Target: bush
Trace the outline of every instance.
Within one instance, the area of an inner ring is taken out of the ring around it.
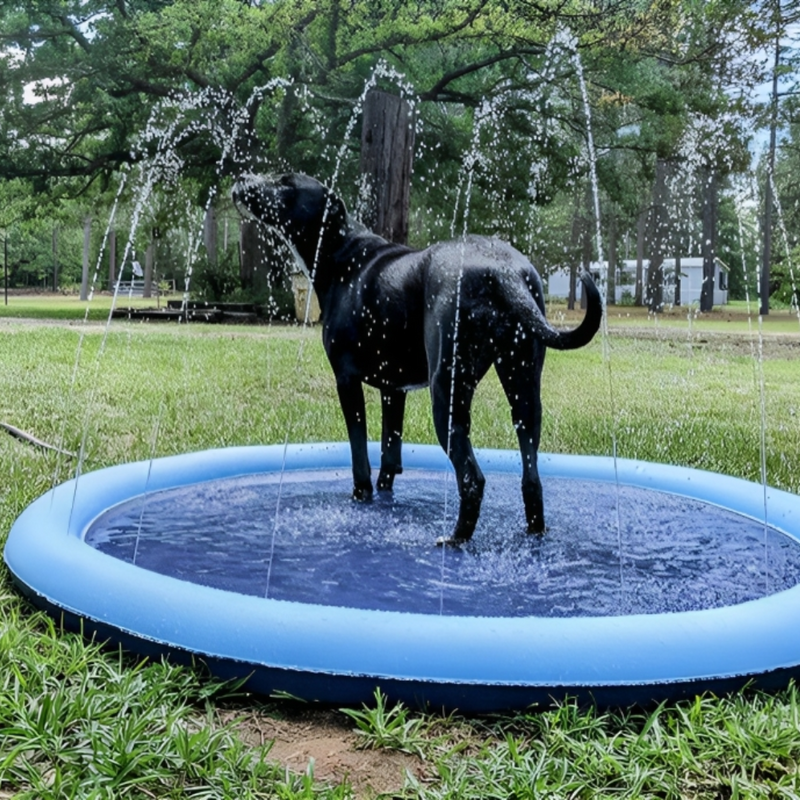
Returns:
[[[207,301],[222,301],[242,288],[235,251],[228,251],[215,266],[205,257],[198,258],[194,265],[190,287],[193,297]]]
[[[784,262],[773,264],[770,274],[770,306],[774,308],[782,308],[795,307],[798,302],[797,294],[799,287],[800,276],[798,272],[799,267],[797,261],[794,257],[791,262]],[[800,257],[800,248],[796,248],[793,254]]]

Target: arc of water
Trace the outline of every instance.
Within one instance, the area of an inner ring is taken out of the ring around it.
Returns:
[[[214,134],[219,132],[200,121],[180,127],[184,120],[179,114],[192,109],[200,108],[215,96],[214,90],[205,90],[194,97],[185,95],[168,98],[152,110],[144,133],[134,148],[134,158],[145,155],[145,146],[148,141],[157,141],[156,154],[148,159],[142,157],[138,171],[143,178],[142,187],[138,190],[121,263],[125,263],[131,253],[135,234],[147,203],[152,194],[157,180],[176,176],[184,164],[175,154],[175,146],[190,133],[207,130]],[[95,377],[87,404],[75,472],[75,493],[84,467],[89,426],[89,417],[93,409],[97,381]],[[115,199],[98,258],[89,296],[89,303],[93,298],[101,262],[108,236],[128,174],[124,173]],[[96,374],[105,351],[121,284],[122,270],[115,283],[110,309],[95,362]],[[217,165],[218,175],[238,134],[239,126],[246,118],[240,113],[232,132],[223,142],[222,153]],[[83,342],[83,334],[89,313],[88,304],[77,350],[72,385],[74,385]],[[277,79],[254,91],[263,93],[281,84],[284,79]],[[184,295],[184,307],[187,300],[191,275],[191,260],[187,272],[187,283]],[[168,116],[175,111],[179,112],[169,121]],[[53,481],[59,480],[57,470]]]
[[[603,310],[601,326],[603,349],[603,359],[607,367],[612,439],[612,453],[616,489],[615,494],[615,507],[619,561],[619,571],[621,603],[624,607],[625,593],[620,487],[618,465],[618,440],[617,431],[618,425],[615,406],[614,381],[610,352],[607,307],[608,265],[603,258],[599,193],[599,186],[596,167],[597,157],[594,144],[591,108],[582,64],[575,40],[571,35],[564,33],[561,39],[574,64],[579,84],[586,122],[587,136],[587,146],[595,221],[595,243],[601,276],[600,291]]]
[[[767,591],[769,591],[768,530],[768,491],[766,453],[767,449],[766,436],[766,392],[763,368],[763,316],[758,313],[757,330],[753,331],[749,273],[747,265],[743,207],[747,199],[747,186],[743,185],[734,195],[734,206],[736,210],[738,235],[740,248],[744,282],[751,356],[753,360],[755,390],[759,399],[759,454],[760,474],[763,496],[764,524],[763,531],[764,557],[764,574]],[[761,306],[760,290],[761,283],[758,279],[755,283],[759,310]],[[757,196],[751,177],[749,188],[749,196],[751,200]]]
[[[127,182],[128,172],[124,171],[112,205],[111,213],[105,230],[92,279],[85,312],[79,335],[77,347],[68,389],[64,396],[62,411],[63,417],[57,441],[59,450],[65,450],[67,417],[69,416],[68,407],[73,401],[84,340],[89,317],[90,305],[94,296],[94,290],[100,273],[101,265],[111,228],[115,219],[121,196]],[[61,455],[56,460],[52,484],[54,488],[60,481],[60,475],[63,462]]]
[[[276,79],[268,84],[256,90],[250,97],[246,106],[236,114],[230,131],[227,136],[223,139],[220,156],[216,163],[215,170],[218,176],[221,174],[228,156],[237,143],[241,126],[247,121],[249,114],[249,106],[254,97],[261,97],[266,91],[287,84],[283,79]],[[193,227],[190,232],[187,254],[186,276],[181,308],[182,314],[179,318],[179,324],[187,318],[191,279],[193,275],[193,270],[203,237],[192,235]],[[155,454],[160,423],[160,416],[156,423],[151,448],[147,477],[148,484]],[[134,563],[138,551],[142,521],[146,504],[147,488],[145,488],[141,514],[137,531],[134,555]],[[203,217],[207,214],[218,193],[218,186],[213,186],[210,190],[203,209]],[[187,200],[187,218],[191,218],[191,208]],[[163,404],[161,411],[163,415]]]
[[[759,399],[760,423],[760,474],[763,491],[764,523],[765,580],[768,588],[769,584],[768,561],[767,563],[768,553],[767,547],[768,539],[768,523],[769,515],[768,500],[767,451],[766,428],[767,421],[766,404],[766,390],[763,365],[764,360],[763,345],[763,316],[759,312],[758,319],[758,347],[756,363],[757,371],[756,370]],[[760,296],[761,288],[760,279],[757,284],[759,310],[764,299]],[[767,178],[771,181],[771,175]]]
[[[75,479],[72,508],[78,489],[80,477],[84,467],[89,428],[89,419],[93,409],[98,382],[97,378],[100,364],[106,348],[113,316],[119,291],[122,274],[121,269],[115,284],[111,305],[94,365],[94,377],[91,382],[91,389],[86,405],[81,439],[75,471]],[[122,258],[123,265],[130,254],[134,234],[146,200],[151,193],[156,171],[154,166],[149,172],[148,178],[145,183],[145,190],[141,193],[134,207],[128,240]],[[98,277],[102,255],[102,249],[93,278],[89,300],[93,299],[95,286]],[[81,335],[75,367],[77,371],[83,340]],[[103,244],[104,249],[113,219],[113,215],[108,224]],[[88,320],[89,306],[87,305],[83,329],[84,330]],[[117,202],[124,187],[124,182],[118,190]],[[116,213],[116,202],[112,212]]]
[[[413,92],[405,81],[404,77],[385,62],[381,61],[365,84],[346,126],[342,142],[336,153],[333,172],[329,185],[331,192],[335,191],[349,142],[369,91],[374,88],[381,77],[390,78],[396,80],[402,91],[408,93],[413,112]],[[266,582],[264,597],[269,597],[273,561],[279,522],[283,484],[288,448],[295,421],[295,410],[291,407],[287,423],[283,447],[282,466],[278,477],[277,498],[271,529]],[[318,268],[326,225],[331,211],[330,197],[328,197],[321,220],[320,233],[315,246],[314,256],[311,265],[306,265],[309,288],[306,298],[302,326],[305,330],[309,324],[313,284]],[[298,349],[297,360],[298,368],[304,356],[306,339],[302,337]]]
[[[455,291],[455,313],[453,329],[453,344],[450,383],[446,453],[449,462],[452,446],[452,441],[454,406],[460,323],[460,311],[462,284],[466,254],[466,238],[468,233],[470,206],[475,169],[479,162],[478,153],[481,132],[484,122],[492,116],[490,104],[484,100],[476,112],[471,146],[465,161],[465,179],[461,184],[465,183],[464,194],[464,209],[459,251],[459,267]],[[449,486],[452,470],[452,466],[444,471],[444,502],[443,513],[444,537],[448,536],[449,512]],[[439,611],[440,615],[444,613],[444,591],[446,575],[446,555],[447,547],[441,547]],[[452,226],[455,225],[458,209],[456,208]]]

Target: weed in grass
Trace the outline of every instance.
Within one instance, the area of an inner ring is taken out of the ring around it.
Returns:
[[[340,709],[355,722],[363,747],[392,749],[412,754],[422,755],[429,744],[424,735],[428,726],[423,718],[410,717],[408,709],[401,703],[389,705],[386,697],[379,688],[375,690],[373,706],[364,705],[361,710]]]

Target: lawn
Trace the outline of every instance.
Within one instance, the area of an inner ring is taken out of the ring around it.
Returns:
[[[0,303],[0,318],[56,319],[81,321],[85,318],[94,321],[103,321],[107,319],[112,306],[122,308],[142,308],[165,307],[168,300],[181,299],[182,295],[175,294],[151,298],[132,296],[120,291],[115,301],[112,292],[98,292],[91,300],[81,301],[78,294],[26,293],[10,293],[7,303]]]
[[[18,597],[3,566],[0,576],[0,798],[187,798],[191,797],[270,798],[350,797],[355,775],[327,782],[302,772],[290,773],[269,755],[270,740],[246,735],[255,724],[291,720],[298,712],[291,702],[246,696],[210,680],[204,671],[141,661],[66,633]],[[75,323],[46,324],[0,320],[0,419],[63,449],[85,454],[85,470],[155,455],[242,444],[345,439],[345,431],[317,329]],[[705,697],[645,710],[577,709],[574,704],[492,718],[441,717],[382,707],[337,718],[359,732],[361,744],[381,752],[404,751],[410,771],[401,795],[420,798],[629,797],[792,797],[800,795],[800,723],[796,690],[792,687],[775,695],[746,691],[725,699]],[[800,322],[786,311],[767,318],[759,340],[757,319],[695,319],[609,318],[610,336],[578,352],[548,354],[543,388],[545,451],[606,454],[692,466],[759,480],[763,452],[769,484],[800,494]],[[0,432],[0,542],[23,507],[73,470],[72,459],[32,447]],[[493,374],[482,383],[475,401],[473,432],[476,446],[515,447],[515,437],[504,397]],[[409,397],[406,440],[434,442],[427,395],[418,391]],[[368,415],[373,439],[379,432],[378,394],[368,392]],[[574,319],[555,306],[552,319]]]
[[[164,307],[169,300],[182,300],[182,294],[175,294],[149,299],[133,297],[122,291],[115,300],[111,292],[97,292],[90,301],[80,301],[78,294],[27,293],[10,295],[7,304],[0,304],[0,318],[15,318],[52,319],[105,322],[112,308],[143,308]],[[710,313],[700,313],[697,305],[666,308],[660,315],[651,315],[645,307],[623,306],[610,306],[608,314],[610,323],[615,327],[660,328],[714,332],[747,334],[758,326],[757,302],[733,301],[727,305],[717,307]],[[800,317],[794,309],[777,309],[762,319],[766,335],[795,334],[800,333]],[[551,319],[575,319],[575,313],[567,312],[565,300],[556,300],[549,304],[548,315]]]

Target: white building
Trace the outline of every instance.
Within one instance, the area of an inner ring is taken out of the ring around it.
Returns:
[[[703,278],[703,258],[682,258],[680,262],[680,305],[699,304]],[[617,270],[614,303],[619,304],[625,295],[633,296],[635,292],[636,268],[636,260],[625,260]],[[567,298],[569,291],[569,270],[563,269],[552,273],[546,281],[546,292],[550,298]],[[716,259],[715,264],[713,302],[714,307],[728,303],[728,270]],[[663,300],[665,305],[674,305],[676,284],[675,275],[675,258],[668,258],[663,261],[664,283],[664,291]],[[593,263],[591,271],[596,280],[600,280],[601,269],[599,263]],[[649,262],[645,261],[643,265],[643,278],[646,294],[646,274]],[[578,280],[576,301],[580,301],[582,293],[582,284]]]

